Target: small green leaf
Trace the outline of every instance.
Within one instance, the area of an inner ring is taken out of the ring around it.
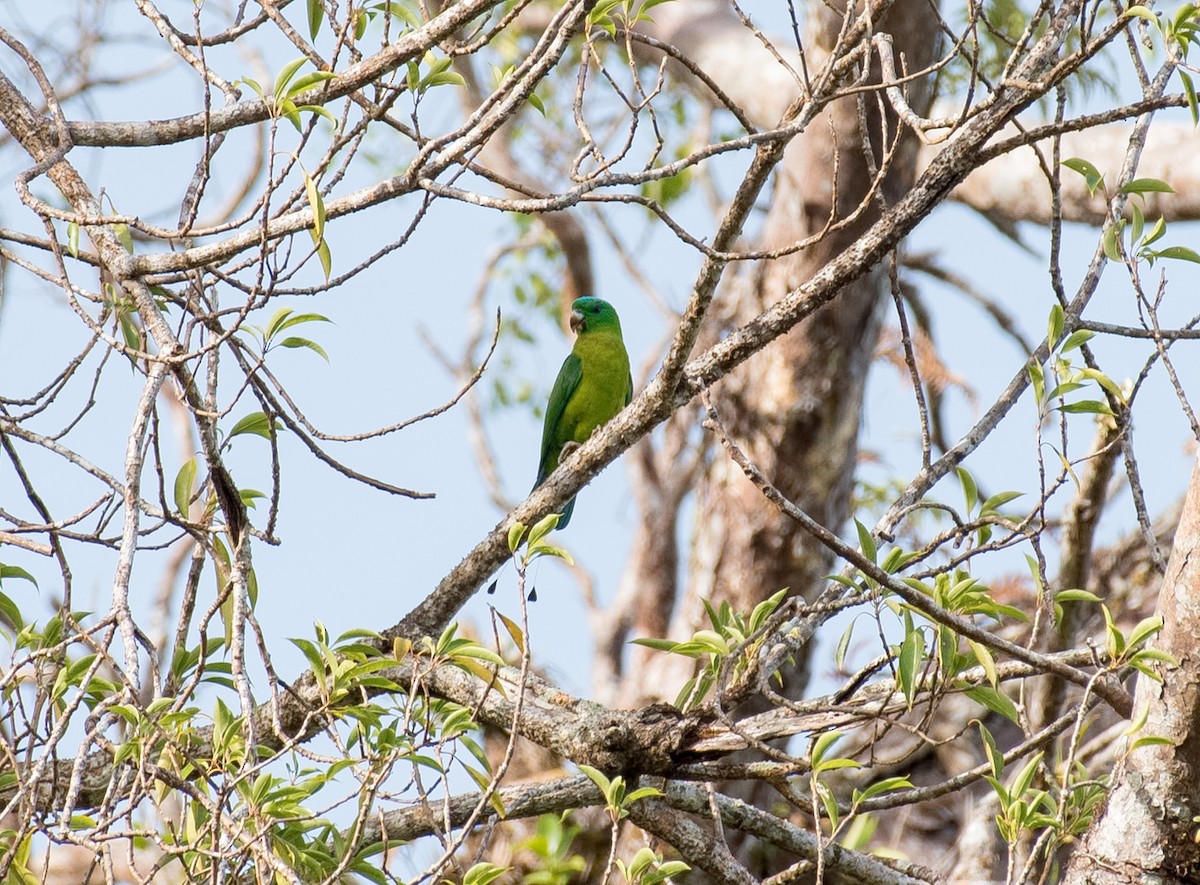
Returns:
[[[286,348],[306,348],[311,350],[323,358],[328,364],[329,360],[327,352],[318,344],[310,339],[292,336],[279,341],[279,346]]]
[[[973,512],[978,501],[978,492],[976,484],[970,473],[964,468],[960,466],[956,468],[956,472],[961,484],[963,491],[967,514],[969,515]]]
[[[22,567],[10,565],[0,564],[0,585],[3,584],[4,579],[16,579],[25,580],[33,584],[37,587],[37,581],[31,574]]]
[[[281,104],[286,95],[286,90],[289,83],[295,74],[308,60],[306,57],[302,56],[288,63],[280,72],[275,81],[273,89],[273,95],[277,106]]]
[[[307,15],[309,28],[310,38],[315,40],[320,31],[323,20],[323,9],[322,0],[308,0],[307,5]]]
[[[994,689],[998,684],[998,677],[993,656],[988,648],[975,640],[967,639],[968,645],[974,653],[977,660],[982,667],[989,682]]]
[[[836,668],[840,671],[844,671],[847,651],[855,628],[856,621],[851,620],[841,636],[836,647],[834,660]]]
[[[1141,240],[1145,222],[1144,215],[1137,202],[1135,201],[1130,204],[1132,219],[1132,224],[1130,238],[1131,243],[1138,244]]]
[[[316,182],[308,173],[304,171],[304,179],[307,197],[314,214],[314,221],[310,233],[315,244],[319,244],[323,239],[324,228],[326,215],[322,196]]]
[[[133,243],[131,231],[127,225],[123,223],[116,223],[111,226],[124,250],[132,255],[133,252]]]
[[[556,528],[561,518],[561,514],[553,513],[544,517],[536,523],[530,532],[528,542],[529,546],[533,546],[544,537]]]
[[[856,788],[853,792],[852,804],[856,805],[864,801],[889,792],[914,787],[911,782],[906,776],[893,776],[876,781],[861,791]]]
[[[1151,229],[1150,232],[1145,235],[1140,244],[1143,247],[1149,246],[1162,237],[1165,233],[1167,228],[1165,218],[1160,217]]]
[[[298,78],[289,85],[286,97],[291,98],[297,96],[321,83],[334,79],[336,75],[329,71],[316,70],[308,73]],[[318,106],[305,106],[296,110],[310,110],[317,113],[318,108],[331,118],[335,119],[325,109]]]
[[[1094,195],[1103,182],[1103,177],[1097,168],[1090,162],[1081,158],[1071,158],[1062,161],[1062,165],[1075,171],[1084,176],[1090,195]]]
[[[1123,261],[1123,257],[1120,249],[1120,238],[1122,223],[1118,223],[1110,224],[1105,227],[1102,240],[1104,254],[1110,260],[1117,262]]]
[[[515,522],[509,526],[507,536],[507,543],[510,554],[514,554],[520,545],[521,541],[525,534],[527,528],[523,523]]]
[[[1200,103],[1198,103],[1196,90],[1191,77],[1186,71],[1179,70],[1181,79],[1194,127],[1200,123]]]
[[[1061,404],[1058,408],[1064,413],[1081,414],[1099,414],[1111,416],[1113,413],[1110,407],[1106,402],[1095,400],[1084,400],[1079,402]]]
[[[1027,364],[1027,372],[1030,378],[1034,391],[1035,399],[1040,407],[1045,401],[1045,390],[1044,373],[1041,365],[1032,361]]]
[[[331,252],[327,241],[323,237],[317,246],[317,255],[322,267],[326,282],[330,281],[332,266]]]
[[[1078,601],[1095,602],[1103,602],[1102,598],[1091,592],[1081,589],[1065,589],[1055,593],[1054,598],[1056,602]]]
[[[1129,647],[1136,648],[1163,629],[1164,623],[1161,615],[1154,615],[1144,619],[1135,626],[1129,635],[1127,640]]]
[[[1058,304],[1054,304],[1051,308],[1048,319],[1048,345],[1050,350],[1054,351],[1058,342],[1062,335],[1065,320],[1064,313],[1062,306]]]
[[[499,866],[486,861],[474,865],[467,871],[463,878],[463,885],[488,885],[507,872],[510,867]]]
[[[1138,178],[1130,181],[1119,188],[1120,192],[1127,194],[1162,193],[1175,193],[1174,189],[1168,184],[1160,179],[1148,178]]]
[[[186,519],[189,514],[193,487],[197,469],[197,460],[193,457],[183,464],[177,474],[174,484],[174,502],[179,513]]]
[[[811,764],[814,771],[819,770],[824,760],[825,755],[832,746],[841,738],[842,734],[840,731],[833,730],[821,734],[816,737],[810,755]]]
[[[230,439],[239,435],[248,434],[258,435],[269,440],[274,431],[278,430],[278,425],[271,421],[265,413],[260,411],[248,414],[237,422],[229,434]]]
[[[1184,260],[1195,263],[1200,263],[1200,254],[1190,248],[1182,246],[1172,246],[1156,252],[1157,257]]]
[[[1084,329],[1078,329],[1070,334],[1064,343],[1060,352],[1066,354],[1082,345],[1093,338],[1095,333],[1090,330]]]
[[[1130,747],[1130,752],[1141,747],[1148,746],[1175,746],[1175,742],[1169,738],[1161,736],[1144,736],[1135,740]]]
[[[985,686],[978,686],[964,690],[965,694],[974,701],[1016,723],[1018,722],[1018,714],[1014,703],[1005,695],[997,689]]]
[[[1139,17],[1158,28],[1159,22],[1156,16],[1151,10],[1144,6],[1140,5],[1132,5],[1125,10],[1121,15],[1131,17]]]
[[[996,780],[1003,776],[1004,764],[1003,754],[999,750],[991,733],[981,721],[977,721],[984,750],[992,771],[992,775]]]
[[[612,788],[612,783],[601,771],[585,764],[580,764],[576,767],[590,779],[594,782],[607,799]]]
[[[13,599],[0,591],[0,625],[6,626],[16,633],[20,633],[23,629],[25,624],[19,607]]]
[[[870,531],[859,521],[855,519],[860,548],[865,558],[874,564],[877,560],[877,548],[873,537]]]
[[[924,634],[918,629],[909,629],[900,647],[897,662],[897,677],[902,691],[909,705],[910,709],[915,699],[916,690],[919,674],[925,651],[925,643]]]

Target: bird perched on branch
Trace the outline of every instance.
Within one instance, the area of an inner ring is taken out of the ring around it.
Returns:
[[[540,486],[559,464],[561,459],[573,451],[631,401],[632,383],[629,360],[622,336],[619,318],[611,304],[599,298],[587,296],[573,301],[570,325],[577,335],[572,351],[566,358],[553,385],[545,412],[538,473],[533,488]],[[575,502],[573,498],[564,506],[558,528],[565,528],[569,523]]]

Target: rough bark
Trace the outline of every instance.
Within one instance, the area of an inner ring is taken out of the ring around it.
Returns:
[[[1200,849],[1194,837],[1197,831],[1196,816],[1200,814],[1200,734],[1195,727],[1200,717],[1200,472],[1200,462],[1193,471],[1156,609],[1165,626],[1153,644],[1174,657],[1179,666],[1161,666],[1162,682],[1139,675],[1135,700],[1138,710],[1147,710],[1146,722],[1138,735],[1166,738],[1170,743],[1143,745],[1124,755],[1112,776],[1113,787],[1103,813],[1074,854],[1065,881],[1071,885],[1114,885],[1137,882],[1185,883],[1200,880]]]

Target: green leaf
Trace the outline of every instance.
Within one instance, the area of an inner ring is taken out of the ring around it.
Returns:
[[[834,660],[836,668],[840,671],[844,671],[845,667],[845,661],[848,647],[852,637],[856,622],[855,620],[851,620],[841,636],[836,647]]]
[[[4,593],[0,592],[0,625],[5,625],[18,634],[24,629],[25,624],[19,608],[15,601]]]
[[[510,554],[514,554],[520,545],[521,541],[525,534],[527,528],[523,523],[515,522],[509,526],[507,536],[507,543]]]
[[[1174,189],[1163,180],[1152,178],[1138,178],[1128,182],[1119,189],[1121,193],[1130,194],[1159,193],[1175,193]]]
[[[1181,80],[1187,100],[1194,127],[1200,123],[1200,103],[1198,103],[1196,90],[1191,77],[1186,71],[1179,70]]]
[[[1119,222],[1114,224],[1110,224],[1105,227],[1102,240],[1104,254],[1110,260],[1117,262],[1123,261],[1123,257],[1119,248],[1122,223]]]
[[[873,563],[877,562],[877,550],[875,542],[870,531],[856,518],[855,522],[861,551],[866,559]]]
[[[1054,594],[1054,600],[1057,602],[1077,601],[1096,602],[1103,602],[1102,598],[1091,592],[1086,590],[1073,588],[1059,591]]]
[[[197,469],[197,460],[193,457],[183,464],[177,474],[174,484],[174,502],[179,513],[186,519],[189,514],[193,487]]]
[[[544,556],[550,556],[562,559],[569,565],[574,565],[574,561],[572,555],[563,547],[551,544],[543,540],[529,547],[529,551],[531,555]]]
[[[1054,351],[1063,331],[1065,318],[1062,306],[1058,304],[1054,304],[1051,308],[1048,319],[1048,345],[1050,350]]]
[[[972,513],[978,500],[978,492],[976,484],[970,473],[964,468],[960,466],[956,468],[956,472],[962,486],[966,507],[966,511],[969,516]]]
[[[465,86],[465,79],[458,73],[454,71],[446,70],[431,74],[422,80],[419,89],[423,91],[442,85],[450,85]]]
[[[1024,493],[1013,491],[1002,491],[991,496],[981,505],[981,513],[994,513],[1002,506],[1018,498],[1022,497]]]
[[[840,816],[836,798],[828,787],[824,784],[817,784],[816,790],[824,808],[826,815],[830,821],[831,827],[836,831],[840,820]]]
[[[601,772],[597,769],[584,764],[578,764],[579,770],[592,780],[608,800],[609,795],[612,790],[612,782]]]
[[[496,611],[506,630],[512,639],[519,652],[523,655],[525,652],[525,639],[524,634],[520,626],[514,621],[500,612]]]
[[[1106,402],[1095,400],[1085,400],[1072,403],[1066,403],[1059,406],[1059,410],[1065,413],[1080,414],[1099,414],[1111,416],[1113,413],[1110,407]]]
[[[330,281],[332,266],[331,252],[327,241],[323,237],[317,247],[317,255],[322,267],[326,282]]]
[[[1164,628],[1164,623],[1161,615],[1154,615],[1144,619],[1135,626],[1127,638],[1128,646],[1135,649]]]
[[[908,630],[900,647],[897,662],[897,677],[902,691],[909,705],[910,709],[915,699],[916,688],[925,650],[924,634],[918,629],[913,628]]]
[[[856,788],[853,792],[852,804],[856,805],[864,801],[886,793],[902,789],[912,788],[913,784],[906,776],[893,776],[876,781],[861,791]]]
[[[1026,762],[1013,781],[1009,788],[1010,795],[1015,798],[1019,798],[1029,791],[1045,752],[1038,752]]]
[[[1031,361],[1027,366],[1027,372],[1030,378],[1034,391],[1035,399],[1040,407],[1045,401],[1045,391],[1044,372],[1041,365],[1037,362]]]
[[[131,231],[127,225],[123,223],[115,223],[112,226],[114,232],[125,251],[131,254],[133,253],[133,243]]]
[[[993,656],[988,648],[975,640],[967,639],[968,645],[974,653],[977,660],[982,667],[990,684],[994,689],[998,684],[998,677]]]
[[[1002,777],[1004,769],[1003,755],[999,750],[991,733],[978,719],[976,723],[979,729],[984,751],[992,770],[992,776],[996,779]]]
[[[4,579],[9,578],[19,579],[28,581],[37,587],[37,581],[30,573],[23,568],[16,566],[0,564],[0,585],[3,584]]]
[[[979,686],[967,689],[964,693],[971,699],[1015,723],[1018,723],[1018,714],[1014,703],[1005,695],[997,689],[985,686]]]
[[[326,217],[323,199],[315,180],[304,171],[304,179],[307,197],[314,214],[314,221],[310,233],[315,244],[319,244],[323,241],[324,228]]]
[[[842,732],[833,729],[833,731],[825,732],[816,737],[810,754],[811,764],[814,771],[819,771],[824,759],[826,753],[842,736]]]
[[[630,643],[656,650],[670,653],[674,653],[681,644],[671,640],[654,638],[636,638]]]
[[[273,89],[273,94],[276,105],[280,105],[285,97],[287,86],[295,74],[308,60],[306,57],[302,56],[288,63],[280,72],[275,81]]]
[[[327,352],[317,343],[309,339],[301,337],[291,336],[279,342],[279,346],[286,348],[306,348],[311,350],[319,355],[328,363],[329,359]]]
[[[1154,225],[1148,234],[1146,234],[1140,244],[1143,247],[1148,246],[1160,239],[1166,232],[1166,225],[1165,218],[1160,217]]]
[[[1070,334],[1064,343],[1060,352],[1065,354],[1077,348],[1093,338],[1095,333],[1090,330],[1084,329],[1078,329]]]
[[[1130,747],[1130,752],[1141,747],[1148,746],[1175,746],[1175,742],[1169,738],[1161,736],[1144,736],[1135,740]]]
[[[488,862],[482,862],[474,865],[464,874],[463,885],[487,885],[497,879],[508,871],[508,867],[499,866]]]
[[[248,414],[237,422],[229,434],[230,439],[239,435],[248,434],[258,435],[270,440],[273,432],[278,431],[278,425],[270,420],[266,414],[260,411]]]
[[[1087,160],[1080,158],[1071,158],[1062,161],[1062,165],[1073,170],[1084,176],[1090,195],[1094,195],[1103,182],[1103,177],[1097,168]]]
[[[1156,252],[1157,257],[1184,260],[1195,263],[1200,263],[1200,254],[1190,248],[1182,246],[1172,246]]]
[[[1134,17],[1138,17],[1157,27],[1160,25],[1156,15],[1149,9],[1142,5],[1134,5],[1129,7],[1123,12],[1123,16]]]
[[[530,532],[528,543],[531,547],[556,528],[561,518],[560,514],[553,513],[544,517],[536,523]]]
[[[656,797],[664,795],[662,791],[654,787],[641,787],[629,793],[625,798],[623,804],[626,806],[641,799]]]
[[[308,73],[298,78],[289,85],[286,97],[291,98],[301,94],[319,84],[333,79],[337,76],[329,71],[316,70]],[[332,115],[322,107],[313,105],[307,105],[296,109],[300,110],[309,110],[315,113],[321,112],[336,122]]]
[[[323,20],[323,11],[322,0],[308,0],[307,5],[307,15],[309,28],[310,38],[315,40],[320,31]]]

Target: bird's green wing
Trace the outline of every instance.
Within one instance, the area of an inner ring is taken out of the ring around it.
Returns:
[[[541,484],[557,464],[558,455],[565,440],[561,440],[555,443],[558,427],[569,399],[578,387],[582,377],[582,361],[573,351],[565,359],[552,388],[546,408],[537,477],[534,488]]]

